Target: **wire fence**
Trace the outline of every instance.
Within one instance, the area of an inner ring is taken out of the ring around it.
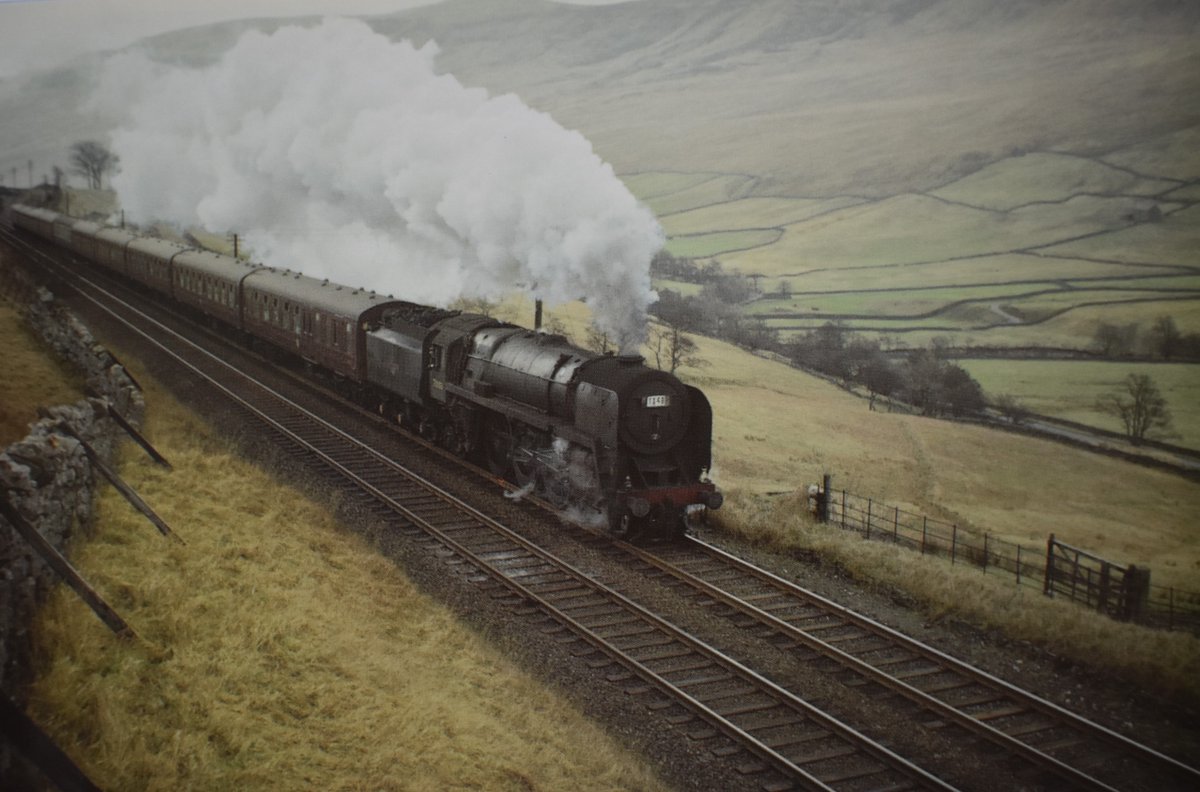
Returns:
[[[1012,577],[1017,585],[1037,587],[1049,596],[1066,598],[1118,618],[1149,626],[1200,634],[1200,593],[1149,584],[1149,570],[1140,570],[1140,575],[1127,574],[1129,568],[1057,542],[1052,534],[1045,546],[1024,546],[991,535],[840,490],[829,489],[827,497],[818,496],[818,515],[831,525],[862,534],[864,538],[891,542],[923,554],[948,558],[952,564],[962,564],[980,569],[982,573]],[[1062,557],[1062,547],[1076,552],[1071,566],[1055,562],[1056,555]],[[1136,581],[1137,597],[1125,590]]]

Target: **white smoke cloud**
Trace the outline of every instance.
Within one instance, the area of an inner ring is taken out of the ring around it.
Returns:
[[[394,43],[358,21],[328,18],[315,28],[285,27],[270,35],[248,33],[214,65],[201,69],[166,66],[133,54],[115,57],[106,67],[97,101],[128,108],[128,120],[111,137],[122,168],[113,181],[129,220],[201,226],[216,233],[238,231],[262,262],[420,302],[444,305],[459,297],[497,297],[519,286],[552,304],[586,297],[598,327],[629,349],[643,339],[646,308],[653,299],[647,264],[664,239],[651,212],[637,202],[585,138],[510,95],[491,97],[433,69],[437,46]]]

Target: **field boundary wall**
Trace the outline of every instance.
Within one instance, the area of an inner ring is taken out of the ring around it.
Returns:
[[[141,389],[110,352],[98,344],[88,328],[45,288],[39,288],[31,275],[14,263],[14,253],[0,250],[0,296],[21,310],[35,334],[82,375],[88,397],[69,405],[43,406],[41,419],[31,424],[29,435],[0,451],[0,489],[5,500],[59,552],[65,554],[74,538],[91,530],[94,523],[93,503],[100,477],[80,441],[88,443],[102,463],[110,466],[117,443],[126,433],[109,415],[110,407],[132,424],[140,425],[145,411]],[[0,517],[0,692],[21,709],[27,701],[27,687],[33,676],[31,625],[37,610],[60,580],[41,557],[5,518]],[[10,778],[20,773],[9,742],[0,739],[0,778]],[[72,437],[57,428],[64,422],[78,437]]]

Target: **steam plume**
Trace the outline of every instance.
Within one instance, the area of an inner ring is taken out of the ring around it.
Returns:
[[[117,56],[107,66],[97,100],[128,107],[128,120],[112,136],[122,169],[113,181],[128,217],[135,222],[162,221],[219,232],[238,231],[262,262],[416,301],[444,305],[459,297],[496,297],[520,285],[551,304],[586,297],[599,327],[628,349],[643,339],[646,308],[653,298],[647,266],[663,237],[652,214],[637,202],[581,134],[566,129],[512,95],[491,97],[433,69],[437,46],[394,43],[356,20],[328,19],[315,28],[284,27],[271,35],[249,32],[213,66],[197,69],[163,66],[138,55]]]

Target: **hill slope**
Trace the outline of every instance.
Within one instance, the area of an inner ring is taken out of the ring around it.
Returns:
[[[1196,4],[1127,0],[1035,2],[898,0],[889,3],[773,0],[651,0],[607,6],[572,6],[538,0],[451,1],[369,20],[376,29],[392,37],[438,42],[440,67],[468,84],[514,93],[588,136],[621,173],[648,170],[716,170],[750,175],[755,194],[891,193],[933,188],[1017,148],[1102,151],[1200,124],[1200,48],[1195,47],[1200,14]],[[64,148],[75,140],[104,133],[112,118],[80,111],[95,64],[91,59],[61,72],[0,82],[0,156],[22,164],[32,157],[38,175],[65,161]],[[198,28],[148,39],[143,47],[156,57],[201,64],[227,48],[245,28],[273,29],[284,22],[264,19]]]

